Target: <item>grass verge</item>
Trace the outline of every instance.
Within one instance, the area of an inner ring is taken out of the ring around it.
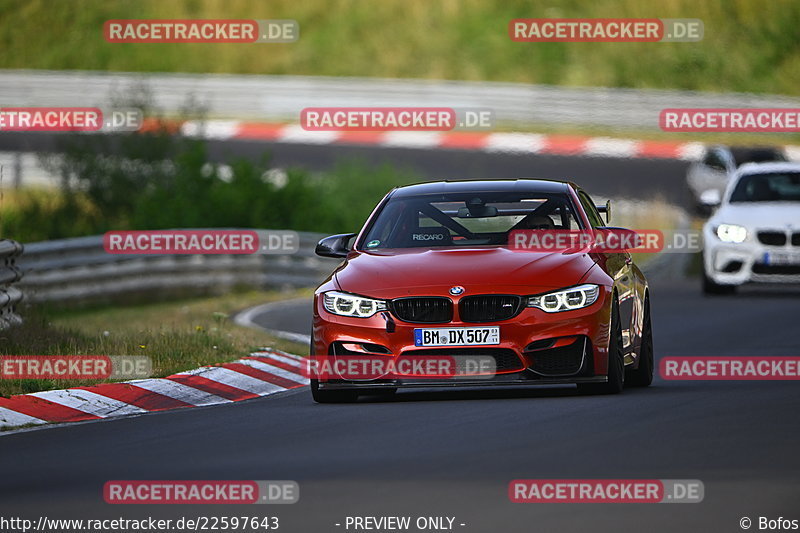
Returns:
[[[150,0],[130,1],[86,0],[80,3],[39,0],[0,0],[0,41],[3,45],[0,68],[82,69],[106,71],[240,73],[481,80],[489,80],[573,86],[595,86],[760,92],[799,95],[800,60],[797,28],[800,23],[800,3],[793,0],[709,0],[701,3],[694,0],[599,0],[592,2],[573,0],[385,0],[378,2],[351,0],[272,0],[267,4],[258,0]],[[300,40],[284,44],[112,44],[103,39],[102,26],[109,19],[295,19],[300,25]],[[508,37],[508,24],[513,18],[628,18],[632,17],[695,18],[703,20],[705,31],[701,42],[652,43],[634,42],[604,43],[516,43]]]
[[[289,292],[253,291],[215,297],[119,308],[107,307],[78,311],[50,312],[41,308],[24,311],[27,320],[23,325],[0,332],[0,355],[143,355],[151,357],[154,377],[162,377],[201,366],[232,361],[263,347],[271,347],[295,353],[305,353],[308,347],[274,337],[263,332],[234,324],[230,318],[238,311],[261,303],[311,295],[310,289]],[[1,379],[0,396],[96,384],[102,382],[95,380],[35,380]]]

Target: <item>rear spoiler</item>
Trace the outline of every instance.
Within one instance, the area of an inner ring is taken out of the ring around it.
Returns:
[[[611,210],[611,203],[609,199],[604,205],[596,205],[596,208],[599,213],[605,213],[606,223],[610,222]]]

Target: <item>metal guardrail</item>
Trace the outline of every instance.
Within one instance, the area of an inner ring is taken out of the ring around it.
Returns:
[[[132,294],[145,299],[160,299],[166,294],[219,294],[241,287],[285,289],[316,286],[333,271],[340,260],[317,257],[314,253],[315,244],[326,234],[299,232],[299,249],[295,254],[209,255],[183,255],[161,254],[125,255],[105,253],[102,235],[31,243],[26,246],[15,267],[14,259],[24,248],[18,242],[0,240],[0,260],[5,260],[5,267],[0,270],[0,328],[20,321],[13,306],[20,301],[24,292],[26,301],[35,302],[83,303],[97,301],[114,301]],[[647,272],[663,270],[684,259],[685,254],[664,254],[644,267]],[[14,287],[7,286],[21,279],[25,278]]]
[[[0,240],[0,329],[3,329],[11,325],[20,323],[21,319],[16,313],[16,305],[22,300],[23,294],[17,287],[11,285],[20,280],[22,276],[22,272],[15,264],[16,258],[23,250],[23,245],[12,240]]]
[[[20,286],[26,296],[26,302],[82,302],[102,300],[115,300],[130,295],[147,298],[157,298],[170,292],[218,294],[240,287],[267,288],[291,288],[315,286],[335,268],[337,261],[314,256],[314,246],[325,235],[300,232],[299,251],[293,254],[211,255],[175,255],[167,254],[129,255],[109,254],[103,249],[103,235],[32,243],[25,246],[25,251],[19,261],[19,267],[25,277]]]
[[[605,88],[581,88],[513,83],[297,76],[120,73],[102,73],[83,71],[0,70],[0,102],[15,106],[113,106],[113,99],[131,88],[144,86],[149,89],[158,107],[169,113],[178,113],[189,95],[208,108],[210,116],[252,120],[297,121],[304,107],[349,106],[440,106],[459,108],[489,108],[494,110],[497,122],[511,126],[523,124],[560,124],[636,128],[657,130],[660,111],[665,108],[695,107],[702,108],[743,107],[800,107],[800,98],[742,93],[714,93],[672,90]]]

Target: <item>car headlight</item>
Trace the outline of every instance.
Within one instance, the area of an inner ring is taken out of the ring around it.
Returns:
[[[551,313],[578,309],[586,307],[594,303],[598,299],[600,286],[591,283],[578,286],[529,297],[528,298],[527,306],[538,308],[546,312]]]
[[[323,294],[323,305],[328,312],[339,315],[364,318],[371,317],[376,313],[387,309],[385,301],[381,300],[373,299],[346,293],[334,291],[330,291]]]
[[[746,228],[738,225],[730,224],[721,224],[716,228],[715,232],[717,236],[721,241],[731,243],[741,243],[747,238],[747,232]]]

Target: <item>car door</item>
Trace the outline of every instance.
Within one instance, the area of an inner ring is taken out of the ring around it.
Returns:
[[[626,363],[633,362],[633,348],[638,341],[636,334],[638,328],[634,327],[635,321],[641,312],[637,290],[636,281],[632,266],[632,257],[628,251],[623,252],[603,253],[608,274],[612,276],[619,298],[619,310],[623,333],[623,343]],[[602,218],[588,194],[581,190],[576,192],[593,228],[600,228],[605,226]]]

